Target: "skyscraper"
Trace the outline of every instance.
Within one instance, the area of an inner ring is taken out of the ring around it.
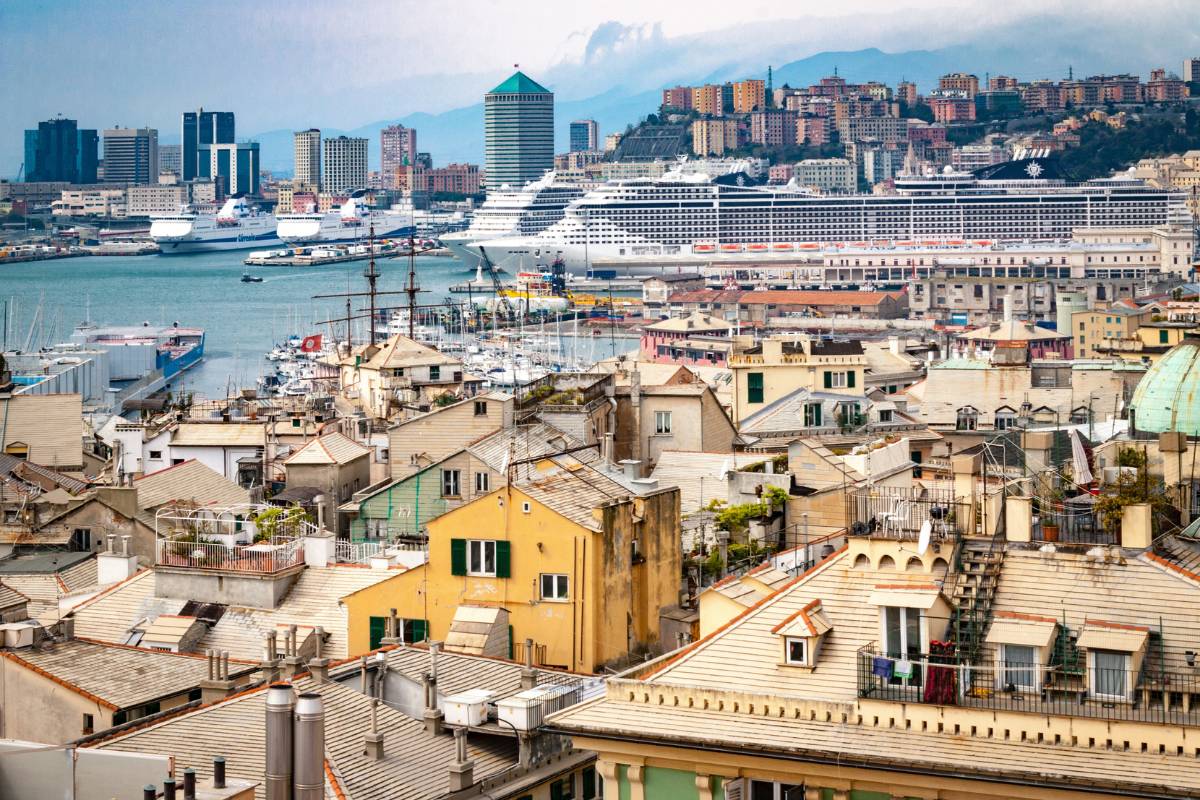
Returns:
[[[80,184],[96,184],[99,154],[99,137],[96,129],[78,129],[77,134],[76,163],[76,182]]]
[[[209,154],[210,160],[208,173],[212,178],[221,180],[225,193],[230,196],[245,195],[256,195],[259,190],[259,144],[255,142],[230,144],[212,144],[203,150]]]
[[[599,147],[598,125],[596,121],[591,119],[573,121],[570,125],[569,139],[571,152],[586,151],[596,151]]]
[[[399,168],[417,164],[417,130],[400,125],[385,127],[381,132],[381,167],[383,188],[398,189],[396,174]]]
[[[323,144],[324,176],[322,190],[332,194],[341,194],[353,190],[365,188],[367,183],[367,165],[368,139],[362,138],[340,136],[336,138],[324,139]]]
[[[207,172],[211,163],[211,155],[205,151],[211,144],[231,144],[235,142],[235,118],[233,112],[221,112],[205,111],[201,108],[194,112],[184,112],[182,116],[182,180],[211,177]]]
[[[78,152],[79,140],[76,120],[58,118],[38,123],[38,129],[26,131],[25,137],[26,157],[26,181],[66,181],[74,183],[78,181]]]
[[[159,145],[159,169],[160,173],[173,173],[176,175],[182,175],[182,145]]]
[[[553,167],[554,147],[554,117],[553,94],[519,71],[485,95],[485,139],[486,181],[489,189],[497,189],[503,185],[518,187],[529,181],[536,180]]]
[[[159,172],[158,157],[157,129],[143,129],[118,128],[103,130],[103,145],[106,182],[124,182],[137,185],[156,183]]]
[[[321,131],[314,128],[303,131],[294,132],[294,167],[293,186],[299,191],[301,187],[314,191],[319,191],[321,183]]]

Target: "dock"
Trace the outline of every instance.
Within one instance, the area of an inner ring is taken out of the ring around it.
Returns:
[[[586,278],[568,279],[566,286],[567,292],[582,293],[631,292],[642,292],[642,280],[637,278],[627,278],[602,279]],[[494,293],[494,287],[490,281],[471,280],[451,285],[449,291],[455,294],[465,294]],[[505,282],[502,287],[506,289],[520,290],[521,286],[515,282]]]
[[[367,260],[373,255],[378,258],[407,252],[407,247],[394,244],[380,244],[372,248],[368,245],[336,245],[316,246],[252,252],[244,261],[245,265],[254,266],[307,267],[337,263]]]

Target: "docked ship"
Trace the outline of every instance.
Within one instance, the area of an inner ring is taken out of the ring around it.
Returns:
[[[415,232],[412,209],[397,207],[385,210],[373,209],[366,205],[362,197],[352,196],[337,209],[326,212],[313,212],[278,215],[278,237],[287,244],[335,243],[362,242],[372,235],[377,239],[411,237]]]
[[[745,175],[666,174],[662,178],[619,181],[600,186],[568,205],[562,219],[536,235],[477,241],[467,247],[497,267],[513,272],[562,259],[571,275],[585,274],[599,263],[615,274],[644,275],[732,260],[756,261],[794,259],[807,252],[854,246],[923,245],[981,240],[996,242],[1065,240],[1078,228],[1150,228],[1166,224],[1190,224],[1184,193],[1155,188],[1127,176],[1076,183],[1058,174],[1052,160],[1025,158],[967,173],[953,172],[896,179],[894,195],[821,195],[792,183],[785,186],[756,185]]]
[[[151,219],[150,236],[165,254],[176,254],[243,249],[280,244],[275,216],[249,204],[243,196],[227,200],[216,214],[201,213],[187,207],[174,215],[156,216]]]
[[[506,186],[489,193],[487,199],[475,212],[470,226],[465,230],[441,235],[440,240],[456,257],[474,264],[480,260],[479,254],[466,249],[471,243],[484,240],[494,240],[509,237],[528,237],[537,235],[561,219],[568,204],[584,196],[583,187],[558,180],[554,172],[549,171],[539,180],[530,182],[520,189],[511,189]]]

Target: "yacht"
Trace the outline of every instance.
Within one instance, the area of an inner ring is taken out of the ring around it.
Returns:
[[[969,173],[955,172],[896,178],[894,194],[821,195],[799,185],[767,186],[742,173],[713,176],[675,171],[658,178],[615,181],[596,188],[568,205],[561,219],[538,234],[475,241],[466,248],[507,272],[561,258],[571,275],[585,274],[598,263],[615,274],[644,275],[711,264],[714,260],[754,262],[794,260],[806,253],[841,247],[912,245],[935,247],[945,243],[984,240],[993,243],[1069,239],[1076,228],[1150,228],[1167,224],[1191,224],[1184,193],[1125,178],[1073,183],[1057,173],[1053,159],[1025,158]]]
[[[151,217],[150,236],[164,254],[176,254],[243,249],[282,244],[278,236],[275,216],[249,204],[244,197],[229,198],[215,214],[198,212],[187,206],[177,214]]]
[[[558,180],[554,171],[549,171],[541,179],[528,183],[520,189],[512,189],[506,185],[489,194],[482,206],[475,211],[471,224],[466,230],[443,234],[439,240],[457,257],[471,264],[480,262],[480,254],[467,249],[471,243],[483,240],[534,236],[560,220],[568,204],[584,195],[583,187]]]

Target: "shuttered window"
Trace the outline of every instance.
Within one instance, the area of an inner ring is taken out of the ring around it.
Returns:
[[[747,374],[747,403],[762,403],[764,394],[763,389],[763,373],[757,372],[753,372]]]
[[[457,576],[465,576],[467,573],[467,564],[466,549],[467,541],[464,539],[451,539],[451,574]]]
[[[507,541],[496,541],[496,577],[501,578],[509,578],[511,575],[511,543]]]

